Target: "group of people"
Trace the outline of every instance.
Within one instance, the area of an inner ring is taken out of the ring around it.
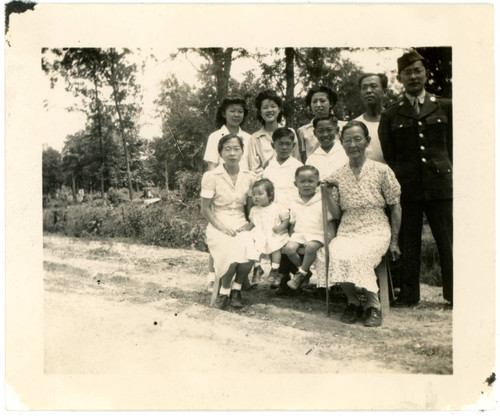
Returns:
[[[271,261],[269,284],[280,295],[295,292],[309,282],[313,263],[317,287],[326,287],[325,250],[329,252],[328,285],[340,284],[347,299],[347,306],[341,317],[342,322],[354,323],[362,319],[365,326],[381,326],[382,320],[375,269],[385,252],[394,260],[401,256],[401,291],[393,306],[404,307],[416,305],[420,300],[419,284],[421,233],[425,213],[438,248],[441,265],[444,299],[453,304],[452,210],[452,113],[450,100],[436,97],[424,90],[428,76],[425,59],[412,49],[398,59],[398,79],[406,89],[402,99],[387,109],[382,108],[388,78],[383,74],[366,73],[359,78],[359,89],[365,112],[350,122],[339,122],[332,111],[338,99],[336,93],[326,86],[311,88],[305,101],[315,117],[296,131],[281,125],[283,115],[281,98],[272,90],[261,91],[255,99],[257,116],[263,127],[251,135],[240,129],[249,112],[245,101],[238,98],[225,98],[219,107],[216,118],[219,129],[209,136],[204,159],[208,167],[201,181],[201,212],[208,221],[207,236],[210,258],[207,288],[217,291],[216,307],[242,307],[241,289],[253,269],[251,284],[259,281],[264,273],[259,261],[266,255]],[[325,202],[321,199],[320,183],[327,188]],[[220,282],[220,288],[213,285],[216,276]],[[327,208],[326,224],[323,203]]]

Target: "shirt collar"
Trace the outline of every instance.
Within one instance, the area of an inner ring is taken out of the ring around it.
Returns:
[[[340,142],[336,139],[335,138],[333,147],[331,148],[329,152],[325,152],[325,150],[320,146],[318,146],[316,150],[312,153],[314,154],[323,155],[328,155],[338,151]]]
[[[296,201],[303,205],[309,205],[314,203],[321,199],[321,193],[320,193],[317,188],[314,195],[308,202],[304,202],[300,196],[300,195],[297,194]]]
[[[227,172],[223,166],[223,163],[220,163],[216,168],[212,170],[213,174],[227,174]],[[243,169],[240,167],[239,173],[246,173],[251,172],[247,169]]]
[[[423,105],[426,93],[425,89],[424,88],[421,93],[417,96],[416,97],[421,105],[422,103]],[[406,99],[407,98],[410,102],[412,105],[415,97],[416,96],[413,96],[405,92]]]
[[[223,138],[226,135],[231,134],[226,125],[224,124],[220,129],[219,131],[221,132]],[[237,135],[240,135],[242,131],[240,127],[238,129]]]

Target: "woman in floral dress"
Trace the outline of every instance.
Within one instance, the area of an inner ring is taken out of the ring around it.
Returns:
[[[398,238],[401,219],[400,194],[400,187],[392,170],[386,165],[366,158],[365,151],[371,140],[366,125],[360,121],[351,121],[344,126],[341,136],[342,144],[350,161],[323,181],[330,188],[328,206],[334,218],[341,218],[337,235],[329,244],[330,259],[329,272],[331,285],[340,282],[349,303],[341,319],[344,323],[355,323],[365,311],[364,326],[380,326],[382,321],[376,276],[374,270],[388,249],[394,261],[399,255]],[[325,287],[324,265],[317,263],[318,286]],[[387,206],[390,212],[390,223],[385,211]]]

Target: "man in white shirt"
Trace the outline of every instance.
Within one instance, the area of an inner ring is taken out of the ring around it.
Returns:
[[[388,82],[387,76],[382,73],[375,74],[373,73],[364,73],[359,77],[358,84],[362,101],[365,108],[365,112],[355,119],[363,122],[367,127],[371,138],[370,143],[365,152],[367,158],[386,164],[382,151],[378,134],[379,121],[383,110],[383,101],[386,93]]]

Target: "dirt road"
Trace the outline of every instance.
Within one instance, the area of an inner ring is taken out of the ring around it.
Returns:
[[[208,254],[202,252],[137,245],[107,240],[94,241],[46,235],[44,239],[44,308],[45,374],[134,374],[171,373],[190,371],[205,373],[223,367],[227,372],[268,373],[407,373],[452,374],[452,310],[445,310],[440,288],[422,285],[422,303],[414,309],[393,309],[381,328],[366,328],[361,324],[347,325],[340,322],[340,315],[346,305],[334,302],[330,318],[325,316],[324,301],[307,294],[292,298],[278,298],[265,285],[244,293],[245,307],[240,310],[221,311],[208,307],[209,295],[204,292],[205,272]]]

